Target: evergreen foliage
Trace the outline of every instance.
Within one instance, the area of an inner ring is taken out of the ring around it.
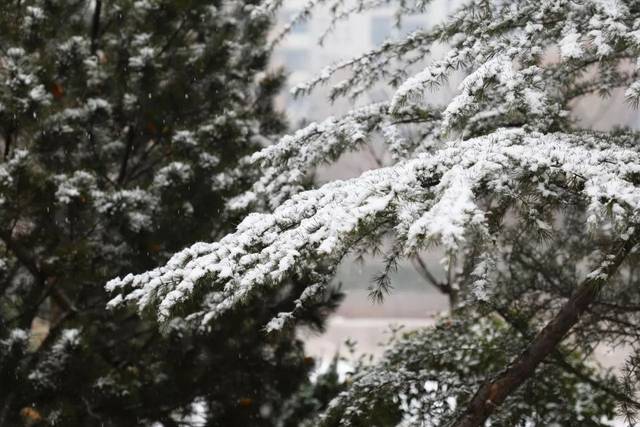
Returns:
[[[401,257],[415,258],[436,245],[445,250],[445,282],[433,284],[455,297],[452,327],[442,323],[433,330],[408,334],[374,367],[362,368],[347,387],[312,424],[343,425],[502,425],[603,425],[612,414],[613,402],[630,421],[638,409],[637,356],[631,356],[625,376],[615,381],[588,361],[598,343],[638,352],[639,300],[637,268],[640,219],[640,135],[631,128],[596,132],[571,116],[572,105],[590,94],[606,95],[621,87],[631,106],[640,100],[640,3],[630,0],[511,0],[467,0],[441,25],[415,32],[399,40],[390,40],[358,57],[332,65],[294,90],[300,96],[334,80],[329,97],[358,97],[380,82],[396,88],[389,100],[304,128],[240,162],[260,168],[264,177],[230,203],[233,209],[270,208],[270,212],[249,214],[232,233],[213,243],[199,243],[175,254],[164,266],[109,281],[106,288],[114,293],[111,308],[136,304],[140,310],[152,310],[162,323],[184,322],[203,332],[222,324],[231,313],[251,307],[259,293],[305,277],[310,279],[293,308],[279,313],[266,326],[270,332],[284,331],[328,286],[337,265],[350,252],[366,252],[389,238],[388,266]],[[393,162],[351,180],[331,182],[319,188],[303,192],[302,181],[311,167],[335,161],[342,153],[357,149],[375,136],[384,139]],[[445,105],[433,105],[426,94],[458,71],[467,74],[454,98]],[[378,7],[386,1],[331,2],[335,25],[352,11]],[[399,1],[398,16],[428,11],[429,1]],[[384,267],[373,296],[383,295],[389,284]],[[449,47],[445,55],[424,61],[440,43]],[[318,1],[310,1],[297,20],[309,15]]]
[[[266,338],[261,328],[276,312],[288,309],[305,283],[290,283],[288,290],[260,293],[260,304],[229,317],[229,326],[219,325],[205,334],[189,329],[183,321],[170,322],[160,331],[153,321],[141,319],[132,309],[109,314],[104,282],[120,274],[141,272],[166,261],[170,254],[197,240],[214,240],[230,231],[241,213],[226,210],[226,200],[248,189],[252,171],[236,169],[240,158],[258,150],[286,128],[284,118],[271,104],[284,79],[281,73],[265,73],[270,51],[265,41],[273,19],[256,1],[226,2],[211,0],[26,0],[3,2],[0,11],[0,127],[3,151],[0,166],[0,425],[114,426],[181,425],[196,411],[195,425],[273,425],[278,415],[279,403],[305,383],[314,361],[306,357],[294,331]],[[340,295],[331,292],[305,315],[309,326],[321,327],[325,311],[334,306]]]

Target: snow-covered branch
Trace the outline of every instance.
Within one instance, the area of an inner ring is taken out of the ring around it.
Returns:
[[[588,205],[589,223],[593,228],[607,223],[624,230],[637,222],[640,205],[640,191],[633,182],[640,170],[640,153],[634,145],[621,146],[604,134],[588,133],[577,135],[528,133],[520,129],[502,129],[488,136],[467,140],[452,141],[433,154],[424,154],[391,167],[370,171],[355,179],[330,183],[316,190],[306,191],[294,196],[269,214],[252,213],[238,226],[237,231],[214,243],[198,243],[174,255],[165,266],[139,275],[132,275],[110,281],[107,289],[120,292],[109,304],[114,307],[125,301],[135,302],[141,309],[156,307],[159,319],[166,320],[175,315],[177,305],[190,299],[200,308],[186,317],[203,326],[241,303],[265,286],[276,286],[297,272],[314,270],[320,260],[330,266],[336,266],[354,241],[373,228],[382,227],[395,234],[402,243],[405,253],[410,254],[433,242],[441,243],[449,252],[462,248],[471,232],[487,235],[485,220],[486,210],[479,201],[488,195],[505,200],[515,200],[519,195],[532,192],[541,198],[561,202],[566,190],[578,193]],[[326,275],[318,281],[328,281],[331,275]]]

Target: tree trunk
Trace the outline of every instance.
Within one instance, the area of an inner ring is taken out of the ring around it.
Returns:
[[[620,265],[635,246],[638,239],[638,232],[621,244],[614,255],[607,257],[597,272],[590,275],[578,288],[556,315],[538,334],[527,347],[503,372],[493,379],[485,381],[469,403],[467,409],[454,423],[452,427],[468,427],[483,426],[488,417],[502,404],[507,397],[529,378],[533,375],[536,368],[546,357],[553,353],[558,345],[574,325],[578,323],[580,317],[594,300],[602,286],[614,275]]]

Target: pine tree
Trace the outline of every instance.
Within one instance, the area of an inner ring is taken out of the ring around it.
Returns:
[[[226,2],[211,0],[24,0],[4,2],[0,11],[0,128],[3,152],[0,167],[0,425],[116,426],[181,425],[195,412],[210,425],[273,425],[278,414],[278,403],[306,383],[313,361],[305,356],[294,330],[278,336],[265,337],[261,329],[275,312],[288,309],[305,283],[289,283],[290,290],[260,293],[260,303],[205,331],[191,330],[186,322],[172,321],[159,330],[152,320],[140,318],[132,309],[109,314],[104,283],[114,276],[142,272],[167,260],[170,254],[195,241],[213,240],[230,231],[243,212],[226,210],[226,200],[247,190],[254,177],[239,161],[285,130],[284,116],[273,109],[273,98],[283,82],[282,72],[266,73],[270,51],[265,42],[272,23],[271,12],[256,1]],[[310,326],[320,326],[326,309],[334,305],[338,294],[331,293],[305,316]]]
[[[326,289],[339,262],[349,253],[365,253],[390,239],[386,265],[371,291],[375,298],[389,290],[389,275],[400,258],[416,259],[435,246],[446,252],[443,275],[423,271],[439,289],[452,295],[455,311],[433,329],[407,334],[374,366],[359,368],[349,385],[311,425],[448,425],[452,426],[511,425],[605,425],[615,406],[632,423],[638,408],[638,336],[640,297],[637,274],[640,200],[640,134],[629,127],[604,132],[590,129],[571,116],[572,105],[589,94],[607,95],[621,87],[631,106],[640,101],[640,3],[629,0],[511,0],[466,0],[443,24],[413,33],[320,71],[315,79],[294,89],[299,96],[333,80],[329,97],[358,97],[380,82],[396,88],[388,101],[354,110],[344,116],[309,125],[248,158],[264,175],[230,205],[236,209],[268,207],[272,212],[249,214],[234,231],[216,242],[196,245],[175,254],[168,263],[147,273],[111,280],[106,287],[115,294],[111,307],[134,305],[153,311],[161,323],[184,322],[205,330],[238,310],[251,308],[255,294],[301,277],[313,278],[291,310],[281,312],[266,325],[273,334],[296,322],[298,313]],[[343,152],[357,149],[373,138],[382,138],[393,162],[350,180],[332,182],[305,192],[301,180],[312,167],[335,161]],[[632,349],[624,375],[616,379],[589,361],[596,345]],[[433,105],[426,94],[458,71],[467,74],[454,98],[445,105]],[[375,1],[337,2],[329,5],[334,14],[333,25],[353,12],[388,3]],[[398,17],[428,12],[428,1],[398,2]],[[435,45],[447,44],[446,54],[427,60]],[[318,1],[310,1],[298,19],[308,16]]]

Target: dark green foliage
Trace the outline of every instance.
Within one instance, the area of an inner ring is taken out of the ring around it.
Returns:
[[[508,365],[511,356],[528,341],[498,317],[483,318],[467,311],[458,318],[441,320],[433,327],[406,333],[397,339],[378,364],[359,368],[354,375],[349,386],[332,404],[320,424],[328,426],[397,426],[402,420],[407,425],[449,425],[486,377],[495,374]],[[506,401],[492,420],[492,425],[503,426],[527,425],[600,426],[609,425],[601,422],[602,417],[613,417],[616,401],[606,392],[586,382],[551,361],[542,366],[534,381],[527,383]],[[586,375],[593,375],[594,383],[603,386],[614,383],[612,376],[596,374],[594,369],[581,367]],[[570,366],[580,362],[580,354],[573,354],[568,358]]]
[[[279,412],[279,403],[306,382],[311,365],[292,329],[278,336],[267,336],[262,328],[271,317],[292,304],[289,291],[267,294],[249,310],[235,313],[207,331],[193,331],[176,322],[159,332],[153,319],[143,320],[130,309],[107,313],[104,283],[115,276],[142,271],[167,260],[170,254],[195,241],[210,241],[233,229],[241,214],[225,211],[225,200],[248,188],[250,177],[236,169],[239,160],[285,129],[282,115],[274,110],[272,101],[283,81],[282,75],[265,73],[269,52],[264,45],[272,19],[255,1],[227,2],[212,0],[63,0],[30,0],[4,3],[0,11],[0,128],[3,152],[0,176],[0,420],[0,425],[121,426],[151,425],[154,420],[173,427],[197,400],[210,426],[272,425]],[[340,296],[334,291],[305,315],[303,322],[318,328]]]
[[[347,386],[345,381],[341,379],[338,370],[338,363],[341,359],[337,354],[332,360],[327,369],[316,377],[313,382],[306,384],[290,399],[283,404],[281,424],[282,427],[294,427],[311,426],[318,421],[320,415],[327,407],[332,399],[345,390]]]

